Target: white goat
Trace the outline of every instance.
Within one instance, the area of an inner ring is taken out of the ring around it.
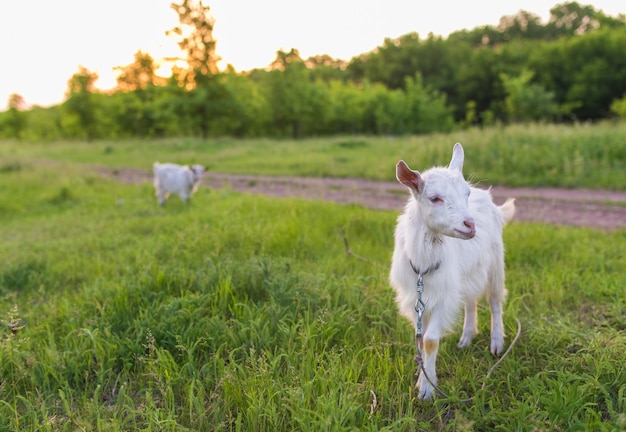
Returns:
[[[502,305],[505,298],[504,249],[502,238],[502,227],[515,216],[514,199],[508,199],[500,208],[493,203],[490,192],[472,187],[466,182],[462,174],[464,154],[461,144],[456,143],[449,168],[434,167],[421,174],[410,169],[404,161],[397,162],[396,173],[398,181],[409,188],[411,195],[404,212],[398,219],[395,234],[395,245],[390,274],[390,282],[396,293],[396,300],[401,314],[417,324],[416,309],[418,272],[422,274],[424,287],[422,300],[425,304],[423,319],[423,367],[431,381],[436,384],[435,366],[440,338],[452,329],[463,304],[465,308],[464,327],[458,346],[467,348],[477,331],[476,305],[479,298],[485,293],[491,309],[491,351],[494,355],[502,353],[504,342],[504,332],[502,318]],[[421,372],[417,384],[420,399],[431,399],[434,388]]]
[[[161,164],[156,161],[153,166],[155,194],[160,205],[163,206],[170,193],[177,193],[183,201],[187,202],[191,196],[199,187],[205,169],[202,165],[185,166],[169,163]]]

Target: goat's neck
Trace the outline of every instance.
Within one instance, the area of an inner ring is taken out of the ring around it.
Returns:
[[[418,203],[415,202],[411,205],[408,213],[411,229],[407,239],[407,254],[413,265],[423,270],[432,267],[438,266],[441,262],[443,255],[443,245],[446,237],[441,234],[431,231],[428,227],[418,209]]]

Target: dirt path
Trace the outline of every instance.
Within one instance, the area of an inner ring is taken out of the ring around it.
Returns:
[[[353,203],[376,209],[401,211],[409,194],[403,186],[395,182],[383,182],[355,179],[277,177],[226,174],[207,172],[203,179],[203,185],[217,189],[228,187],[235,191],[279,197],[293,197],[324,200],[342,203]],[[516,219],[563,225],[584,226],[609,230],[626,228],[626,192],[621,192],[579,189],[560,189],[550,188],[542,189],[493,187],[492,192],[495,202],[499,204],[509,197],[516,198]],[[151,172],[134,169],[111,170],[110,168],[98,167],[98,171],[104,176],[115,178],[123,182],[138,183],[151,180]]]

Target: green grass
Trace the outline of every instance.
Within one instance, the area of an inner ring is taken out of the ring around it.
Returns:
[[[509,357],[496,369],[483,392],[479,388],[494,360],[488,351],[488,309],[479,309],[480,332],[471,348],[460,352],[456,347],[458,332],[443,340],[437,365],[441,386],[453,397],[422,403],[414,390],[412,326],[398,315],[387,278],[396,212],[373,211],[359,207],[288,199],[273,199],[202,188],[187,207],[173,197],[164,209],[156,205],[150,185],[126,185],[100,178],[90,169],[72,161],[87,162],[87,144],[53,146],[19,147],[0,171],[0,422],[0,430],[47,431],[59,430],[248,431],[311,430],[624,430],[626,426],[626,311],[625,282],[626,230],[610,232],[514,222],[506,228],[508,299],[504,315],[509,342],[515,331],[515,317],[523,323],[522,336]],[[371,260],[367,263],[344,253],[344,235],[354,252]],[[42,158],[62,159],[60,166],[43,163]],[[475,395],[471,404],[457,400]],[[138,166],[139,154],[127,161]],[[123,157],[109,163],[123,164]]]
[[[582,187],[596,189],[626,190],[626,122],[616,123],[605,122],[595,125],[525,125],[468,130],[439,135],[394,137],[346,137],[316,138],[297,141],[260,139],[246,140],[225,138],[202,141],[197,139],[133,140],[118,142],[70,142],[40,143],[8,142],[0,143],[0,152],[5,158],[0,171],[19,168],[16,164],[21,158],[68,161],[103,164],[116,167],[134,167],[149,170],[154,160],[187,163],[201,163],[208,166],[211,171],[233,173],[325,177],[352,177],[379,180],[395,180],[395,163],[402,158],[413,168],[421,170],[434,165],[445,165],[449,162],[453,144],[458,141],[462,142],[466,151],[465,175],[474,181],[489,185]]]

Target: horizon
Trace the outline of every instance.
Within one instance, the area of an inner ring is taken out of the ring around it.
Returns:
[[[445,38],[454,32],[485,26],[497,26],[501,17],[513,15],[522,9],[539,16],[543,24],[547,23],[550,9],[564,2],[541,0],[513,1],[504,5],[497,1],[487,0],[461,5],[446,0],[429,6],[427,11],[409,0],[390,0],[382,10],[371,0],[333,3],[329,0],[298,5],[288,0],[274,0],[260,4],[234,0],[215,4],[206,1],[215,19],[213,35],[217,43],[216,54],[221,57],[220,70],[230,63],[238,72],[267,67],[274,59],[278,50],[298,49],[303,59],[317,55],[326,55],[345,61],[381,46],[386,38],[393,39],[415,31],[423,40],[431,33]],[[102,92],[112,89],[116,85],[114,68],[132,63],[136,52],[140,50],[151,55],[158,65],[165,58],[177,55],[179,51],[174,40],[164,34],[178,24],[177,14],[169,7],[171,0],[137,0],[130,3],[119,0],[79,2],[75,0],[62,0],[53,4],[42,0],[36,0],[28,4],[14,2],[0,5],[0,35],[4,41],[20,40],[0,47],[0,56],[15,66],[0,70],[0,112],[7,109],[10,94],[21,94],[28,107],[57,105],[64,101],[68,81],[81,65],[100,76],[95,87]],[[579,2],[614,17],[624,13],[623,0],[598,0],[591,2]],[[16,15],[29,17],[29,25],[25,26],[22,20],[15,19]],[[77,19],[75,12],[79,6],[83,14]],[[46,80],[41,77],[41,70],[46,70]],[[84,10],[86,5],[93,8],[88,11]],[[280,31],[267,31],[268,27]]]

